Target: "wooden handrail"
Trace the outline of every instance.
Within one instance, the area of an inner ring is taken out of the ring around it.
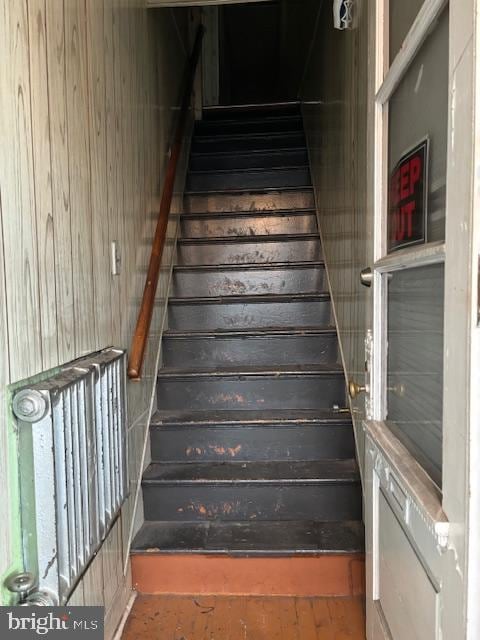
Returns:
[[[130,379],[140,379],[152,317],[168,223],[178,162],[182,149],[188,113],[190,106],[196,71],[200,55],[205,28],[201,25],[198,29],[192,53],[188,65],[185,90],[182,101],[180,113],[176,128],[170,157],[167,167],[165,180],[160,205],[159,212],[142,300],[131,345],[128,366],[128,375]]]

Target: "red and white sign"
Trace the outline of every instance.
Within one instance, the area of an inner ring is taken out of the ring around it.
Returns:
[[[427,185],[428,159],[428,138],[402,157],[392,172],[390,177],[388,211],[388,250],[392,251],[407,246],[426,242]]]

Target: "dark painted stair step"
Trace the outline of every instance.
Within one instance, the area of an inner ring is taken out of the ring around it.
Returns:
[[[264,366],[287,365],[292,362],[299,364],[335,364],[338,359],[338,343],[335,328],[306,328],[302,329],[292,328],[264,328],[266,329],[226,330],[211,332],[192,331],[188,332],[168,331],[164,333],[162,347],[163,365],[167,367],[232,366],[232,365],[243,366],[247,365]]]
[[[331,408],[335,406],[345,406],[345,382],[342,368],[336,364],[321,365],[317,364],[303,365],[295,365],[268,367],[242,367],[200,368],[184,369],[164,368],[159,371],[157,379],[157,395],[158,407],[162,409],[203,409],[207,407],[214,409],[270,409]]]
[[[324,521],[359,520],[361,516],[360,483],[357,465],[353,459],[292,462],[288,461],[200,463],[170,464],[151,464],[144,473],[142,484],[143,488],[145,520],[191,521],[198,520],[298,520],[311,519]]]
[[[299,114],[278,116],[260,117],[253,116],[254,117],[245,117],[229,120],[224,119],[220,120],[204,120],[196,122],[195,126],[194,135],[207,136],[261,133],[262,134],[297,131],[303,131],[303,120]]]
[[[214,238],[243,236],[247,237],[271,235],[310,234],[318,232],[315,210],[299,211],[286,210],[288,211],[257,212],[245,211],[247,212],[209,214],[211,213],[185,214],[181,216],[181,237],[186,238]]]
[[[254,117],[261,118],[278,117],[296,115],[301,115],[300,102],[296,101],[289,101],[291,102],[260,104],[236,105],[204,107],[203,112],[203,118],[206,120],[212,120],[216,121],[223,120],[237,120],[243,118],[250,118]]]
[[[227,151],[209,154],[205,153],[196,154],[192,153],[190,158],[189,169],[193,171],[226,170],[264,168],[271,168],[289,166],[303,166],[308,165],[308,153],[306,147],[302,145],[300,148],[293,148],[265,150],[261,150],[254,152],[231,152]]]
[[[200,265],[277,263],[293,262],[319,262],[322,258],[322,250],[318,233],[311,234],[270,235],[249,237],[249,236],[213,238],[183,238],[178,241],[178,261],[180,265]]]
[[[191,330],[236,329],[268,327],[282,327],[329,326],[331,322],[330,297],[328,293],[318,293],[316,294],[302,294],[282,295],[277,294],[249,296],[229,296],[216,298],[208,297],[180,298],[170,298],[168,307],[169,327],[175,330]]]
[[[282,294],[316,292],[326,290],[324,262],[287,262],[264,265],[257,264],[235,265],[225,265],[175,266],[173,274],[173,297],[212,296]]]
[[[347,421],[351,423],[350,411],[346,406],[335,409],[319,409],[273,410],[267,411],[259,410],[214,410],[208,409],[191,411],[183,409],[162,411],[157,410],[152,418],[152,424],[156,426],[199,425],[204,426],[239,426],[243,425],[252,426],[267,424],[290,426],[300,425],[329,424],[341,425]]]
[[[292,132],[271,133],[263,135],[261,134],[247,134],[216,136],[195,136],[192,141],[192,152],[196,154],[203,153],[211,154],[216,152],[229,151],[227,152],[252,151],[260,151],[275,149],[286,149],[297,148],[306,146],[305,135],[303,131],[290,131]]]
[[[248,211],[253,212],[292,209],[313,209],[315,205],[314,193],[312,188],[298,187],[289,187],[289,188],[255,189],[240,190],[221,192],[216,191],[208,192],[189,192],[184,195],[184,212],[190,214],[208,211],[212,213]]]
[[[216,191],[228,191],[242,189],[251,189],[297,187],[309,187],[311,183],[310,172],[308,166],[298,167],[285,167],[273,169],[264,168],[260,169],[200,171],[190,172],[187,179],[187,191],[205,192]]]
[[[227,416],[233,417],[232,412],[191,412],[185,421],[171,419],[163,412],[154,415],[150,430],[152,462],[195,462],[222,461],[291,460],[295,461],[318,460],[324,458],[346,459],[354,457],[355,453],[352,425],[349,415],[345,414],[322,420],[318,411],[313,421],[293,417],[295,412],[289,412],[291,420],[280,420],[275,418],[275,412],[256,412],[256,419],[247,411],[237,413],[250,414],[244,418],[237,416],[229,421]],[[218,413],[228,414],[223,416]]]
[[[150,552],[171,553],[204,553],[253,556],[258,555],[266,556],[345,553],[353,553],[364,552],[364,528],[360,521],[324,522],[307,520],[305,521],[290,521],[287,527],[285,521],[195,522],[175,522],[155,521],[145,522],[132,543],[132,553]]]

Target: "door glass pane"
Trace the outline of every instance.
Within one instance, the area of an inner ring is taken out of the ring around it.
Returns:
[[[416,459],[422,464],[435,482],[440,486],[441,480],[442,442],[443,357],[444,267],[442,263],[399,271],[385,276],[388,280],[388,329],[387,422]]]
[[[434,29],[425,42],[400,83],[389,102],[389,176],[395,175],[395,168],[403,157],[425,139],[429,141],[429,156],[427,164],[427,192],[426,237],[427,241],[445,240],[446,168],[448,116],[448,7],[440,17]]]
[[[389,43],[390,65],[399,51],[407,34],[411,27],[420,9],[423,4],[424,0],[390,0],[389,5]]]

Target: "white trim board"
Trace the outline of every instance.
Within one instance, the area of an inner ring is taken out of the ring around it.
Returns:
[[[390,98],[414,59],[417,53],[434,26],[435,22],[447,4],[447,0],[425,0],[425,1],[408,33],[400,50],[387,72],[383,82],[377,93],[376,98],[377,103],[381,105],[385,104]]]

